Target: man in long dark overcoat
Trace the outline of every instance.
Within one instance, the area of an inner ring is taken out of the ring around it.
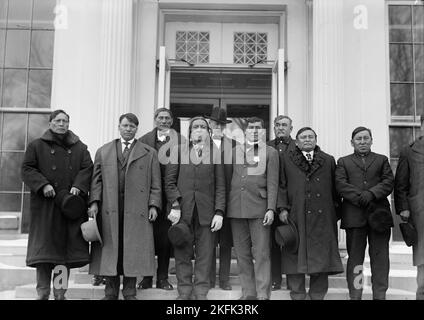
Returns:
[[[282,157],[284,152],[292,150],[296,147],[295,142],[291,137],[291,133],[293,128],[291,118],[284,115],[278,115],[274,120],[274,132],[276,138],[267,142],[267,144],[277,150],[280,158]],[[281,289],[282,278],[281,263],[281,249],[276,242],[274,235],[276,229],[281,223],[280,219],[275,219],[271,227],[271,266],[272,286],[272,290],[277,290]],[[280,170],[282,170],[281,164],[284,162],[280,159]],[[289,288],[288,282],[287,287]]]
[[[90,203],[89,216],[100,214],[103,245],[97,242],[92,243],[92,259],[89,270],[90,274],[106,276],[105,300],[118,300],[121,274],[123,278],[123,297],[127,300],[136,300],[136,282],[137,276],[153,276],[155,269],[155,260],[153,230],[153,222],[162,206],[160,168],[156,150],[134,138],[139,124],[137,117],[131,113],[127,113],[120,116],[118,127],[121,137],[110,142],[99,148],[96,153],[90,195]]]
[[[386,156],[371,151],[372,139],[371,129],[363,127],[358,127],[352,133],[351,143],[354,149],[354,153],[339,159],[336,170],[336,188],[342,199],[342,205],[341,228],[345,229],[348,254],[347,270],[346,274],[350,298],[358,301],[362,296],[362,282],[354,281],[362,276],[362,269],[368,238],[371,265],[373,298],[380,300],[385,299],[388,287],[389,273],[389,245],[391,230],[393,223],[389,202],[387,198],[393,190],[394,178],[390,165]],[[386,217],[382,217],[375,224],[370,222],[372,211],[378,208]],[[384,224],[385,220],[389,222]]]
[[[169,263],[172,251],[172,246],[168,237],[168,230],[172,223],[167,218],[170,211],[170,205],[167,205],[166,195],[164,186],[165,170],[170,151],[175,146],[181,143],[181,135],[171,128],[173,121],[173,116],[170,110],[165,108],[160,108],[155,111],[154,118],[156,126],[153,130],[141,137],[140,141],[148,145],[158,151],[158,155],[161,169],[162,187],[162,202],[163,210],[159,213],[157,218],[153,224],[154,230],[155,250],[157,257],[156,288],[167,290],[172,290],[173,286],[168,280],[168,275]],[[145,276],[138,285],[138,288],[143,289],[152,288],[153,280],[151,276]],[[166,150],[161,151],[160,148],[166,148]]]
[[[417,240],[413,247],[413,265],[417,267],[417,283],[416,300],[424,300],[424,137],[422,136],[401,151],[401,152],[396,172],[395,179],[394,195],[396,211],[400,216],[403,221],[409,221],[414,225],[417,232]],[[420,119],[423,127],[423,118]]]
[[[297,131],[295,149],[283,154],[282,170],[280,171],[281,195],[278,200],[278,207],[283,209],[278,216],[284,224],[290,219],[297,225],[299,243],[297,252],[290,252],[283,247],[282,254],[282,270],[287,276],[291,290],[290,295],[293,300],[306,299],[305,280],[305,275],[310,274],[310,282],[309,295],[311,299],[317,300],[324,299],[328,289],[328,275],[343,272],[338,246],[338,234],[337,227],[339,199],[336,193],[334,178],[336,165],[333,157],[325,153],[316,145],[317,139],[315,131],[307,126]]]
[[[63,215],[59,205],[55,204],[55,198],[58,193],[65,190],[74,195],[81,196],[86,202],[91,179],[93,164],[86,145],[69,129],[69,116],[64,110],[56,110],[51,113],[49,121],[49,128],[42,137],[33,141],[28,145],[22,167],[22,179],[31,191],[30,209],[31,213],[26,262],[28,266],[37,268],[37,287],[38,299],[44,300],[49,298],[50,290],[51,274],[55,266],[62,265],[66,267],[66,282],[69,275],[69,268],[75,268],[85,266],[89,261],[89,254],[88,243],[83,239],[80,226],[88,217],[84,214],[75,219],[69,219]],[[53,287],[54,299],[64,299],[67,285],[62,288]],[[55,277],[61,273],[54,273]]]

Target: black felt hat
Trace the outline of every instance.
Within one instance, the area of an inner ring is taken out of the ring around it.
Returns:
[[[368,208],[368,223],[371,228],[375,231],[381,233],[389,229],[394,226],[393,224],[393,220],[390,209],[383,205],[377,204],[372,203]]]
[[[297,228],[295,223],[290,219],[288,219],[288,224],[285,224],[277,227],[275,231],[275,239],[278,245],[286,250],[291,253],[296,253],[298,249],[299,241],[299,237]]]
[[[187,224],[183,222],[180,222],[176,224],[171,226],[168,231],[168,237],[170,241],[174,247],[181,247],[185,245],[189,244],[192,238],[191,230]]]
[[[63,190],[59,191],[56,195],[54,199],[55,204],[66,218],[73,220],[77,219],[86,214],[87,208],[86,202],[81,196],[72,194],[67,190]]]
[[[399,225],[402,236],[405,242],[408,247],[413,246],[417,241],[417,232],[413,224],[409,221],[408,222],[400,223]]]

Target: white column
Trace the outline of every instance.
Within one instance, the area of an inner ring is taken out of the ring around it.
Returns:
[[[336,159],[342,155],[344,149],[343,146],[346,142],[343,138],[343,121],[344,97],[343,72],[344,68],[343,49],[343,1],[337,0],[313,0],[313,75],[312,126],[318,136],[318,145],[326,152],[333,155]],[[344,231],[340,230],[339,235],[339,246],[345,249],[345,235]]]
[[[97,141],[99,146],[117,137],[117,131],[118,119],[121,114],[130,111],[131,93],[131,71],[133,30],[132,26],[133,12],[133,0],[103,0],[102,5],[102,31],[100,35],[101,39],[100,70],[99,79],[100,83],[99,96],[99,107]]]
[[[318,135],[318,144],[327,152],[338,158],[341,154],[343,141],[340,138],[342,130],[343,112],[343,71],[344,67],[343,50],[343,1],[337,0],[313,0],[313,93],[312,124]]]

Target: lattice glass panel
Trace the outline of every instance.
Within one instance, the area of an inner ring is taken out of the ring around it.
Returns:
[[[265,63],[265,60],[267,60],[267,56],[268,38],[267,33],[249,32],[234,32],[234,49],[233,62],[236,64],[248,64]]]
[[[176,31],[176,59],[180,59],[185,60],[190,63],[197,64],[202,64],[209,63],[209,53],[210,37],[209,32],[185,31]]]

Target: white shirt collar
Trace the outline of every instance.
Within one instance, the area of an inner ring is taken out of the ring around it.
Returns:
[[[157,139],[162,142],[166,140],[166,138],[169,134],[170,129],[169,131],[169,129],[164,131],[157,130]]]
[[[126,141],[121,137],[120,141],[121,141],[122,150],[124,150],[126,146],[125,143]],[[132,139],[127,142],[131,143],[128,145],[128,148],[131,148],[131,146],[133,143],[135,139],[134,137],[133,139]]]
[[[305,152],[307,151],[302,151],[303,154],[306,159],[307,159],[307,158],[306,154],[310,154],[312,159],[314,158],[314,151],[312,150],[313,151]]]

